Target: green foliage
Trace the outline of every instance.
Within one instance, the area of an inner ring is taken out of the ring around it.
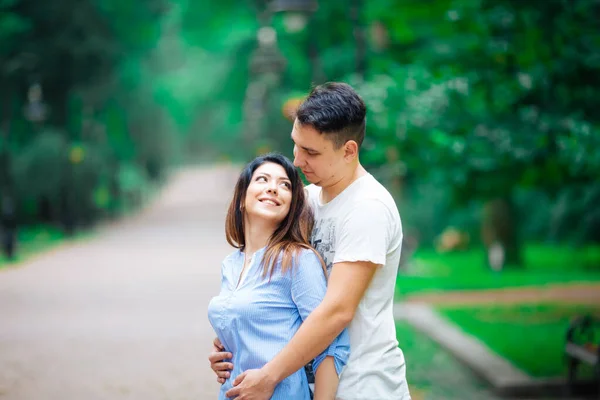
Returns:
[[[56,131],[42,131],[36,137],[18,156],[15,160],[13,181],[21,206],[20,214],[27,220],[37,217],[40,211],[36,203],[42,199],[47,202],[51,215],[47,216],[57,218],[62,206],[60,202],[64,201],[65,191],[72,192],[77,199],[75,206],[83,213],[88,214],[93,210],[91,195],[99,181],[101,175],[105,173],[106,165],[100,150],[88,145],[71,146],[66,142],[64,132]]]
[[[563,200],[571,193],[584,191],[598,179],[599,162],[600,119],[591,106],[597,102],[597,95],[591,89],[598,81],[598,60],[600,56],[600,31],[595,21],[598,4],[585,0],[571,2],[521,3],[491,1],[443,1],[425,6],[418,2],[404,1],[370,2],[367,8],[369,19],[384,24],[391,40],[386,53],[372,54],[369,78],[357,86],[370,106],[369,139],[363,151],[363,160],[373,166],[391,164],[388,154],[397,154],[404,165],[395,166],[395,175],[404,178],[407,192],[429,184],[447,187],[445,212],[452,213],[481,200],[515,196],[517,190],[524,189],[548,196],[548,205],[544,210],[546,221],[555,220],[544,229],[538,229],[534,238],[568,239],[583,242],[597,239],[599,223],[594,208],[574,201],[572,210]],[[565,219],[561,223],[557,215],[576,214],[581,224]],[[439,213],[440,205],[430,202],[428,214]],[[405,198],[409,206],[424,207]],[[431,230],[433,225],[413,225]],[[529,231],[526,222],[520,231]],[[432,235],[421,233],[430,240]],[[397,12],[386,12],[393,7]]]
[[[58,201],[61,184],[63,179],[64,171],[67,161],[66,142],[64,136],[64,132],[56,131],[46,131],[40,133],[23,151],[19,153],[14,161],[14,180],[17,185],[17,190],[20,198],[27,202],[25,199],[33,199],[39,197],[48,197],[54,201]]]
[[[118,175],[118,179],[120,183],[120,188],[125,192],[133,192],[139,190],[145,186],[146,182],[146,178],[141,170],[132,164],[123,164],[119,170]]]
[[[161,106],[151,82],[165,70],[152,57],[165,58],[164,49],[156,50],[156,45],[164,35],[162,22],[169,13],[169,3],[161,0],[137,2],[116,2],[112,0],[89,0],[58,5],[19,0],[3,0],[0,4],[0,71],[0,103],[4,106],[0,126],[7,129],[3,136],[3,151],[8,153],[8,177],[0,180],[0,191],[14,192],[17,197],[20,223],[66,223],[67,213],[76,225],[88,225],[110,210],[114,212],[118,209],[119,183],[117,174],[121,162],[140,172],[139,176],[160,178],[175,146],[175,142],[170,118]],[[38,100],[48,109],[47,118],[38,122],[28,121],[22,111]],[[33,83],[41,84],[41,96],[37,100],[27,93]]]
[[[364,97],[369,107],[368,134],[360,156],[364,164],[400,197],[406,220],[428,241],[449,223],[460,221],[469,229],[476,229],[476,207],[500,195],[520,204],[524,224],[521,231],[537,239],[568,239],[581,242],[597,240],[600,221],[593,205],[598,196],[586,188],[600,177],[600,118],[595,109],[600,63],[600,31],[595,18],[599,6],[592,0],[525,2],[498,0],[445,0],[425,3],[415,0],[378,0],[350,4],[342,1],[321,2],[302,29],[290,29],[290,16],[280,13],[261,19],[268,2],[193,2],[181,0],[122,1],[112,0],[71,1],[58,5],[22,0],[0,0],[0,101],[3,106],[2,127],[8,127],[9,148],[18,153],[36,139],[36,126],[24,119],[22,111],[28,102],[26,89],[36,80],[42,83],[44,100],[50,111],[45,127],[65,131],[66,143],[80,143],[101,149],[102,164],[129,163],[161,170],[171,162],[221,154],[230,159],[244,159],[267,148],[292,155],[288,135],[292,125],[281,114],[283,103],[297,93],[307,93],[312,85],[329,80],[350,81]],[[277,48],[285,60],[282,70],[266,77],[249,68],[256,63],[257,31],[261,25],[271,25],[277,32]],[[265,98],[248,103],[248,89],[267,82]],[[529,213],[524,198],[542,198],[546,208]],[[429,188],[443,188],[432,193],[441,203],[418,199],[417,193],[426,195]],[[355,20],[352,7],[361,3],[360,9]],[[106,179],[99,177],[98,186],[107,188]],[[258,121],[252,129],[248,121],[257,116]],[[365,40],[356,34],[361,27]]]
[[[596,183],[574,183],[567,185],[553,196],[538,189],[527,188],[515,190],[515,203],[519,209],[519,218],[526,220],[527,224],[521,224],[521,237],[535,237],[546,238],[550,241],[560,241],[581,244],[587,241],[600,241],[600,235],[599,227],[600,215],[597,208],[600,192],[600,186]]]
[[[404,130],[404,143],[398,144],[406,151],[418,150],[425,152],[409,163],[409,171],[433,162],[435,173],[451,179],[458,192],[468,195],[483,195],[492,196],[509,191],[517,184],[555,189],[574,179],[597,179],[598,163],[599,120],[590,107],[596,100],[588,85],[599,75],[590,76],[590,67],[600,55],[600,49],[589,46],[600,39],[600,32],[595,25],[593,13],[597,5],[584,0],[572,3],[548,2],[541,5],[526,2],[516,3],[502,1],[438,2],[427,20],[433,28],[424,29],[420,23],[425,15],[419,14],[420,8],[408,1],[397,5],[413,32],[413,37],[404,37],[404,41],[417,45],[409,52],[411,60],[417,60],[428,72],[407,78],[389,73],[394,81],[406,84],[398,90],[407,92],[407,101],[398,105],[408,117],[401,118],[400,129]]]

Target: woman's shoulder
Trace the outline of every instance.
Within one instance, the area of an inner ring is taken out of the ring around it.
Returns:
[[[279,251],[276,258],[276,264],[279,269],[282,264],[286,259],[291,261],[293,270],[295,266],[301,265],[310,264],[320,264],[320,259],[316,252],[311,248],[307,247],[303,245],[298,244],[296,245],[289,245]]]
[[[225,267],[228,265],[234,264],[240,260],[241,251],[238,248],[230,253],[223,259],[222,266]]]
[[[317,257],[314,248],[300,247],[296,254],[298,258],[310,258]]]
[[[295,253],[294,258],[294,262],[301,265],[303,267],[308,264],[309,265],[313,265],[321,267],[321,262],[320,258],[314,249],[310,248],[301,248]]]

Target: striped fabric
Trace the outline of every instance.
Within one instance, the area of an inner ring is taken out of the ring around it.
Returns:
[[[226,400],[225,392],[231,388],[234,378],[245,370],[260,368],[280,352],[298,330],[302,322],[323,299],[326,289],[326,280],[317,256],[311,251],[305,250],[295,258],[293,268],[283,275],[278,264],[271,278],[262,278],[263,267],[261,263],[265,248],[255,253],[240,283],[236,288],[243,265],[244,255],[241,251],[232,252],[223,262],[221,292],[209,302],[208,316],[214,330],[226,349],[233,354],[232,362],[234,366],[231,376],[221,387],[219,400]],[[301,369],[280,383],[275,389],[272,400],[310,400],[309,388],[305,371]],[[336,369],[339,375],[348,358],[350,349],[348,332],[344,330],[327,349],[314,360],[315,370],[328,354],[334,357]]]

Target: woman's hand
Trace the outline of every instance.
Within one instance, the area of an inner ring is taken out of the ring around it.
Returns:
[[[217,376],[217,381],[222,384],[231,376],[229,371],[233,369],[233,364],[224,360],[232,358],[232,353],[226,352],[224,347],[218,338],[215,338],[213,342],[213,351],[209,355],[208,359],[209,359],[211,369],[214,371]]]

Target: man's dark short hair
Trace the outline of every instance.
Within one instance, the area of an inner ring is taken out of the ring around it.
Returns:
[[[333,82],[317,86],[312,90],[306,100],[301,104],[296,113],[297,121],[302,125],[309,125],[322,134],[326,134],[337,150],[349,140],[354,140],[360,148],[364,139],[366,126],[366,106],[363,100],[349,84]]]

